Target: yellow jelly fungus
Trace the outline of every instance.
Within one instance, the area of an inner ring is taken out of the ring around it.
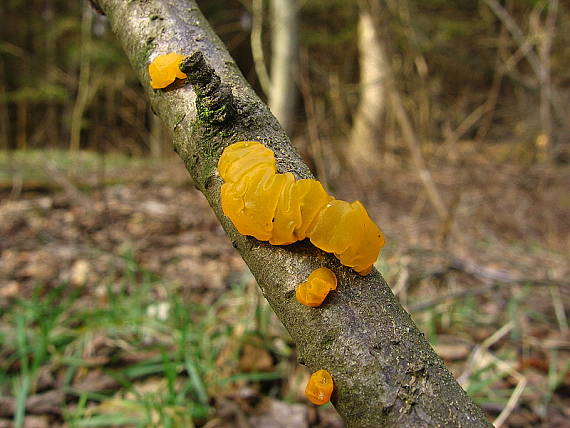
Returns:
[[[363,205],[358,200],[352,203],[336,200],[326,192],[321,183],[312,179],[295,180],[294,176],[290,173],[281,174],[277,172],[274,153],[262,144],[254,141],[241,141],[228,146],[223,152],[218,163],[218,171],[225,182],[221,189],[221,203],[224,214],[230,219],[241,234],[252,236],[260,240],[268,241],[274,245],[286,245],[309,237],[314,245],[323,250],[334,254],[342,264],[351,267],[361,275],[365,275],[369,273],[384,244],[384,238],[378,226],[372,221]]]
[[[327,194],[321,183],[319,181],[311,179],[302,179],[297,182],[296,197],[296,203],[298,203],[301,211],[301,215],[303,219],[302,223],[296,228],[294,233],[298,240],[302,240],[308,237],[308,231],[315,221],[319,213],[326,204],[334,199],[334,198]]]
[[[304,305],[312,307],[320,306],[324,301],[330,290],[335,290],[337,286],[337,280],[335,274],[330,269],[322,267],[315,270],[311,273],[306,282],[300,284],[296,289],[296,299]]]
[[[260,143],[252,141],[242,141],[233,144],[225,148],[218,162],[218,171],[225,182],[237,182],[246,174],[252,170],[266,167],[272,169],[276,174],[275,158],[273,152]]]
[[[322,369],[312,374],[306,387],[305,392],[306,397],[314,404],[319,405],[325,404],[329,402],[334,388],[334,383],[331,374],[327,371]]]
[[[274,245],[287,245],[296,242],[298,239],[294,233],[295,228],[302,224],[301,210],[298,203],[296,203],[294,192],[297,187],[298,181],[295,181],[294,177],[290,172],[283,175],[290,177],[281,192],[275,213],[272,236],[268,241]]]
[[[155,89],[164,88],[174,82],[176,78],[183,79],[188,76],[180,70],[179,65],[186,57],[176,53],[169,53],[158,56],[149,64],[148,69],[151,80],[151,87]]]
[[[345,201],[333,200],[322,209],[312,228],[308,232],[311,242],[316,246],[327,252],[333,252],[343,265],[351,267],[359,273],[365,275],[370,272],[372,266],[376,260],[380,251],[384,244],[383,234],[376,224],[372,221],[363,205],[358,201],[351,203]]]
[[[273,225],[272,220],[277,201],[278,194],[269,194],[263,190],[268,187],[274,187],[274,181],[275,174],[267,169],[259,169],[250,172],[245,180],[235,183],[224,183],[221,188],[222,208],[225,215],[232,219],[237,229],[241,234],[254,236],[258,239],[263,240],[268,240],[272,234]]]

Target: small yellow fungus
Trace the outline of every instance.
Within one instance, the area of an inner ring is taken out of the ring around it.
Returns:
[[[335,274],[328,268],[323,267],[315,270],[311,273],[306,282],[301,283],[296,289],[296,299],[304,305],[312,307],[320,306],[324,301],[330,290],[336,290],[337,284],[337,280]]]
[[[179,67],[180,63],[187,57],[176,53],[168,53],[157,57],[149,64],[148,69],[151,80],[151,87],[155,89],[164,88],[168,86],[175,81],[176,78],[183,79],[187,77],[186,74],[181,71]]]
[[[329,402],[334,388],[334,383],[331,374],[327,371],[322,369],[312,374],[306,387],[305,392],[306,397],[314,404],[319,405],[325,404]]]

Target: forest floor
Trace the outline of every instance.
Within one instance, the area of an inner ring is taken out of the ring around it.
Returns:
[[[297,364],[294,344],[259,293],[255,281],[225,235],[203,196],[195,190],[179,159],[171,158],[160,163],[113,155],[77,154],[73,161],[68,154],[55,152],[0,153],[0,427],[90,427],[116,426],[296,428],[344,426],[332,406],[312,407],[302,395],[309,372]],[[451,210],[451,220],[442,223],[433,212],[414,170],[398,157],[385,158],[381,169],[359,187],[339,169],[326,184],[337,198],[363,200],[386,234],[387,246],[376,266],[463,386],[486,411],[490,419],[507,427],[570,427],[570,338],[568,321],[570,302],[570,167],[513,161],[514,154],[497,146],[474,150],[475,144],[458,145],[455,156],[434,152],[430,158],[433,177]]]

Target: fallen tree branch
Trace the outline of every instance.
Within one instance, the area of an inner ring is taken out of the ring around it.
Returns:
[[[272,115],[243,78],[236,65],[193,1],[177,0],[147,0],[143,1],[97,0],[98,5],[109,18],[113,30],[123,46],[155,110],[172,134],[175,149],[184,162],[198,189],[203,192],[232,242],[252,271],[264,295],[295,341],[300,362],[313,370],[326,369],[332,373],[336,385],[332,400],[349,427],[486,427],[490,425],[482,411],[469,399],[398,302],[378,271],[363,278],[340,264],[333,255],[326,254],[306,242],[277,247],[239,234],[222,212],[219,198],[222,181],[215,168],[223,147],[240,140],[260,140],[275,152],[279,172],[291,171],[298,178],[310,178],[311,173],[290,144],[289,140]],[[192,85],[180,85],[171,89],[154,91],[150,88],[147,68],[150,57],[168,52],[191,55],[183,66]],[[311,271],[322,266],[331,267],[339,280],[338,291],[320,308],[309,308],[299,304],[294,297],[295,286],[307,278]]]

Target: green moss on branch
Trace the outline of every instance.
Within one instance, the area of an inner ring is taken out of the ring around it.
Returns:
[[[237,113],[233,95],[231,89],[228,85],[222,84],[220,78],[216,73],[213,68],[208,65],[203,55],[200,51],[196,51],[189,56],[181,63],[180,68],[188,77],[188,81],[193,85],[197,96],[196,107],[199,119],[207,124],[226,127],[230,126]]]

